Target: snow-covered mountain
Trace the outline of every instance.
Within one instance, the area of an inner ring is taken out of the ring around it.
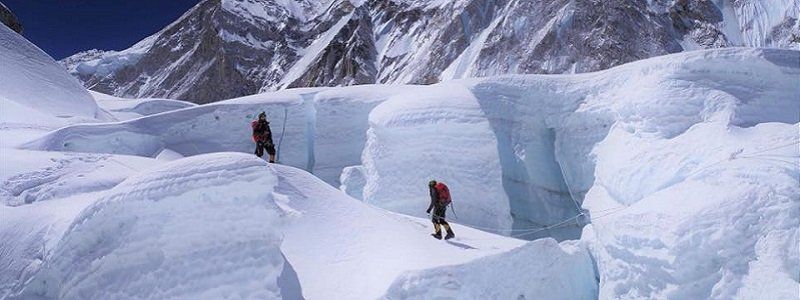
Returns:
[[[334,86],[373,83],[408,84],[427,84],[455,78],[509,74],[590,72],[645,58],[688,50],[736,46],[795,48],[800,46],[800,2],[796,0],[667,0],[559,1],[479,0],[438,1],[424,0],[362,1],[204,0],[166,28],[123,51],[88,51],[63,59],[62,63],[91,90],[124,97],[162,97],[203,103],[291,87]]]
[[[0,157],[0,299],[219,298],[300,299],[508,299],[793,299],[800,284],[800,183],[800,50],[737,48],[691,51],[640,60],[601,71],[568,75],[509,75],[454,80],[430,85],[369,85],[286,89],[201,105],[166,99],[124,99],[85,90],[47,55],[5,26],[0,30]],[[431,224],[424,212],[429,200],[426,182],[434,178],[449,184],[455,205],[447,212],[457,238],[445,241],[430,238]],[[253,155],[249,123],[262,109],[269,115],[280,164],[269,164]],[[321,15],[328,3],[310,4],[287,10],[299,16]],[[448,4],[442,1],[391,3],[429,8]]]

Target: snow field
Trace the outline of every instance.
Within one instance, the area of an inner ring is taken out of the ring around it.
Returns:
[[[58,64],[44,52],[4,25],[0,30],[0,56],[4,64],[1,72],[4,80],[0,81],[0,89],[4,104],[8,102],[13,102],[32,110],[48,114],[55,118],[75,118],[94,119],[98,113],[98,107],[86,90]],[[10,120],[11,114],[7,115],[3,114],[4,122],[22,120]],[[53,120],[38,120],[40,124],[45,123]],[[21,118],[26,115],[16,115]]]
[[[0,69],[0,120],[0,147],[5,148],[13,147],[39,136],[45,132],[63,126],[80,122],[94,122],[114,119],[101,110],[83,86],[48,55],[24,38],[5,26],[0,26],[0,61],[3,65]]]

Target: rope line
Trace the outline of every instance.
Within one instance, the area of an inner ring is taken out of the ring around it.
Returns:
[[[542,227],[535,228],[519,229],[507,229],[477,226],[456,223],[451,219],[443,218],[447,223],[453,222],[453,223],[473,228],[478,229],[489,231],[500,232],[518,232],[522,234],[516,236],[523,236],[532,234],[546,230],[551,229],[558,228],[562,225],[570,221],[578,218],[585,213],[581,213],[556,223]],[[432,217],[439,217],[438,215],[434,214],[428,214]],[[514,235],[509,235],[512,237],[517,237]]]
[[[710,164],[704,167],[694,171],[685,176],[688,178],[694,176],[712,167],[717,166],[723,163],[735,160],[739,158],[757,158],[761,156],[768,156],[762,154],[762,153],[787,147],[800,144],[800,141],[796,141],[788,144],[784,144],[769,148],[760,150],[755,152],[745,153],[744,149],[740,149],[732,153],[729,157]]]
[[[280,161],[281,146],[285,133],[286,126],[288,114],[288,107],[284,106],[284,115],[283,122],[280,139],[279,139],[276,156],[276,162]]]
[[[566,177],[566,175],[561,164],[557,160],[556,163],[559,167],[562,176],[562,180],[563,180],[568,190],[569,195],[572,201],[575,206],[576,210],[577,213],[582,214],[582,210],[573,193],[569,182]]]
[[[785,144],[770,148],[761,150],[756,152],[750,153],[746,153],[746,155],[753,155],[762,153],[783,148],[794,145],[798,145],[800,144],[800,140],[787,144]]]

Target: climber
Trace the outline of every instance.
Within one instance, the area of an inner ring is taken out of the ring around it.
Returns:
[[[266,113],[262,111],[258,116],[258,120],[253,121],[251,124],[253,131],[252,137],[256,145],[255,153],[258,157],[262,157],[265,147],[269,157],[269,162],[274,164],[275,160],[275,155],[276,153],[272,138],[271,129],[270,131],[269,123],[266,118]]]
[[[435,233],[431,234],[435,239],[442,239],[441,226],[445,227],[446,233],[445,240],[449,240],[455,236],[450,226],[446,220],[445,214],[448,206],[451,202],[451,199],[448,187],[443,183],[432,180],[429,183],[429,190],[431,201],[429,206],[426,212],[430,214],[433,210],[432,221],[434,225]]]

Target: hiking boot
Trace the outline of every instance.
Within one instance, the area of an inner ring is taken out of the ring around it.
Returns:
[[[455,236],[452,230],[448,230],[446,236],[443,238],[446,240],[448,240],[455,237]]]
[[[430,235],[437,239],[441,240],[442,238],[441,232],[437,232]]]

